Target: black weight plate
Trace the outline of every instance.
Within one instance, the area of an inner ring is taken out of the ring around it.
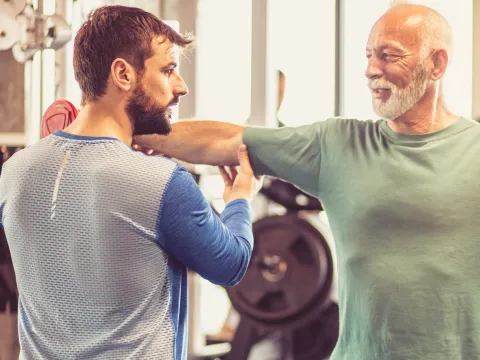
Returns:
[[[304,192],[297,187],[290,183],[276,178],[265,178],[263,188],[259,191],[270,200],[283,206],[290,211],[313,210],[319,211],[323,210],[321,202],[316,198]]]
[[[331,303],[331,305],[317,318],[304,326],[294,330],[292,334],[293,359],[297,360],[319,360],[328,359],[332,352],[337,342],[339,333],[339,311],[337,303]]]
[[[245,276],[237,286],[227,288],[227,292],[234,307],[241,314],[258,323],[265,325],[273,324],[277,326],[281,324],[287,326],[293,322],[302,321],[302,317],[309,317],[312,309],[323,309],[329,297],[333,273],[333,263],[329,247],[323,235],[313,226],[305,220],[293,215],[266,217],[253,224],[255,243],[251,261]]]

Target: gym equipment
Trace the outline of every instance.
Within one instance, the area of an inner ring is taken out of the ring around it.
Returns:
[[[42,13],[34,9],[32,0],[28,0],[25,2],[17,0],[0,0],[0,50],[5,50],[12,49],[15,60],[21,64],[33,59],[34,54],[39,50],[50,49],[58,50],[66,44],[71,38],[71,27],[64,19],[57,14],[46,16]],[[20,3],[24,3],[23,9],[19,12]]]
[[[337,303],[331,303],[322,315],[304,326],[292,331],[291,336],[291,343],[293,359],[298,360],[316,360],[327,359],[331,354],[336,344],[339,333],[339,309]]]
[[[53,133],[58,130],[63,130],[74,121],[78,114],[78,110],[76,108],[73,104],[66,100],[56,100],[48,107],[43,116],[41,123],[41,139]]]
[[[337,341],[339,332],[338,307],[336,303],[336,279],[334,269],[334,256],[328,238],[319,223],[315,223],[315,216],[300,212],[277,216],[268,216],[259,220],[253,224],[255,244],[250,265],[242,281],[234,287],[227,287],[226,290],[234,308],[242,316],[231,344],[231,352],[225,356],[224,360],[246,360],[253,346],[274,331],[281,331],[289,354],[296,360],[319,360],[328,359]]]
[[[330,293],[334,270],[332,256],[327,242],[321,233],[310,223],[294,214],[289,214],[282,216],[265,217],[254,223],[253,228],[255,244],[249,267],[243,279],[237,286],[226,288],[233,306],[240,314],[263,328],[290,328],[304,324],[323,311],[330,303]]]
[[[15,313],[18,307],[17,289],[11,256],[10,252],[3,228],[0,228],[0,313],[6,311],[8,303],[10,306],[10,312]],[[0,174],[4,162],[17,151],[21,150],[21,148],[10,147],[4,146],[0,146]]]
[[[18,300],[17,291],[18,293],[12,262],[8,263],[0,263],[0,313],[7,311],[7,304],[9,304],[9,308],[11,313],[16,313],[18,310]]]
[[[262,189],[259,191],[270,200],[285,207],[290,212],[295,212],[305,210],[319,211],[323,210],[321,202],[316,198],[304,192],[292,184],[277,178],[265,177]]]
[[[327,360],[331,354],[336,344],[339,333],[339,309],[337,303],[331,303],[320,316],[314,318],[307,324],[301,327],[293,329],[287,329],[283,332],[284,340],[283,349],[291,355],[290,359],[297,360]],[[221,358],[225,360],[244,360],[248,359],[250,351],[253,345],[266,337],[268,333],[263,332],[256,328],[252,327],[242,319],[232,342],[232,348],[229,354]]]

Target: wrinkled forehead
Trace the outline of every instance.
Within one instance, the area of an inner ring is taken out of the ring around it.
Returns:
[[[381,18],[376,23],[371,30],[367,43],[367,49],[373,50],[388,46],[393,46],[398,47],[406,51],[415,52],[420,51],[422,43],[422,39],[421,35],[422,31],[422,19],[416,16],[412,16],[404,18],[387,13]]]
[[[167,39],[163,36],[158,36],[152,40],[152,46],[154,53],[152,58],[159,63],[168,63],[173,62],[178,63],[180,52],[180,48],[178,45],[174,44]]]

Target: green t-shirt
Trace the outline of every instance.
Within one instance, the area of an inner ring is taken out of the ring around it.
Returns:
[[[480,197],[477,183],[480,179],[480,123],[462,118],[447,128],[433,133],[415,135],[395,134],[382,119],[378,122],[335,118],[300,127],[275,129],[249,127],[245,129],[244,139],[255,173],[280,177],[298,186],[307,192],[320,198],[328,215],[336,246],[339,281],[340,335],[331,360],[464,360],[480,359]]]

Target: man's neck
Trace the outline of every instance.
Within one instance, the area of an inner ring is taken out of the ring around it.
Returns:
[[[89,103],[82,108],[74,122],[63,131],[65,132],[80,136],[103,137],[109,137],[118,139],[127,145],[131,147],[132,139],[132,128],[130,120],[124,110],[124,106],[106,103],[105,101],[99,101],[95,103]]]
[[[443,100],[443,96],[431,99],[425,97],[418,102],[414,107],[399,117],[393,120],[388,120],[388,125],[394,132],[405,134],[423,134],[438,131],[451,125],[459,119],[459,117],[448,110]]]

